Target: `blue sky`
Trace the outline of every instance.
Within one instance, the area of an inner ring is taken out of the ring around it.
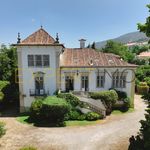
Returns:
[[[87,39],[87,44],[96,41],[100,41],[116,37],[121,35],[125,33],[132,32],[137,30],[136,24],[139,22],[145,22],[145,18],[149,15],[148,10],[145,6],[149,3],[149,0],[1,0],[0,5],[0,43],[4,43],[7,44],[12,43],[16,43],[17,33],[20,32],[22,40],[35,31],[39,29],[41,24],[42,24],[45,30],[47,30],[54,38],[57,31],[60,37],[60,41],[65,44],[66,47],[78,47],[79,45],[78,39],[83,38]]]

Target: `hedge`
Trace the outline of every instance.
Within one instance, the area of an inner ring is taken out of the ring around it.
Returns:
[[[99,99],[106,103],[106,104],[109,103],[115,104],[118,99],[118,95],[115,90],[111,90],[107,91],[95,92],[90,92],[89,94],[91,98],[95,99]]]
[[[57,97],[65,99],[66,101],[74,107],[75,107],[80,104],[80,102],[78,98],[79,97],[77,97],[74,95],[70,93],[59,93],[57,96]]]
[[[103,115],[100,115],[94,112],[90,112],[86,114],[86,120],[91,121],[93,121],[104,118],[101,116]]]
[[[64,120],[67,113],[69,112],[70,108],[70,107],[66,101],[60,98],[58,98],[54,96],[50,96],[43,100],[39,99],[38,99],[33,102],[31,106],[31,113],[30,118],[35,121],[33,122],[40,123],[52,123],[56,124],[59,123],[63,123]]]
[[[145,94],[149,92],[149,87],[146,82],[140,82],[138,86],[137,84],[137,90],[138,94]]]

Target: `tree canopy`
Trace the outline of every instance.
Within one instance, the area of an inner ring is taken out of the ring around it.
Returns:
[[[122,57],[125,61],[129,61],[129,63],[132,59],[133,61],[134,56],[131,51],[129,51],[128,47],[124,45],[121,43],[115,42],[111,40],[107,41],[107,43],[103,49],[102,47],[102,51],[106,53],[113,53]]]

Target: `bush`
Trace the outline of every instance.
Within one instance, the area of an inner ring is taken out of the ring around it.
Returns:
[[[146,77],[145,79],[144,77],[144,80],[150,88],[150,77]]]
[[[86,115],[84,114],[81,115],[76,119],[82,121],[86,119]]]
[[[105,91],[97,92],[93,92],[89,93],[91,98],[95,99],[99,99],[106,103],[106,105],[109,104],[107,105],[113,104],[111,105],[115,104],[118,99],[118,96],[115,90],[111,90],[109,91]]]
[[[79,116],[80,118],[80,113],[79,112],[74,110],[75,111],[70,111],[68,114],[68,120],[78,120]]]
[[[90,112],[86,114],[86,120],[90,121],[94,121],[100,119],[101,117],[103,117],[98,114],[94,112]]]
[[[114,90],[117,92],[118,96],[118,100],[123,100],[127,98],[127,93],[123,91]]]
[[[0,137],[1,137],[6,133],[5,124],[6,123],[0,122]]]
[[[30,118],[36,123],[50,123],[59,124],[63,124],[63,122],[67,113],[69,112],[70,108],[66,101],[62,99],[58,98],[54,96],[50,96],[44,99],[45,100],[41,100],[39,99],[34,101],[31,106],[31,113]]]
[[[37,148],[31,147],[24,147],[19,150],[37,150]]]
[[[61,93],[57,95],[59,96],[57,97],[65,99],[66,101],[74,107],[75,107],[80,104],[80,102],[78,98],[74,95],[70,93]]]
[[[149,89],[149,87],[146,82],[140,82],[138,86],[137,84],[137,90],[138,94],[144,94],[148,93]]]

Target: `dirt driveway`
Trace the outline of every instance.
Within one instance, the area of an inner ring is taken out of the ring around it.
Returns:
[[[127,150],[128,144],[128,140],[131,135],[135,134],[139,131],[140,125],[139,121],[144,118],[144,110],[146,106],[145,104],[138,95],[135,95],[135,110],[134,112],[121,115],[112,115],[108,117],[101,123],[96,125],[81,127],[76,127],[54,128],[39,128],[28,125],[20,124],[22,123],[17,122],[15,118],[0,118],[1,121],[5,121],[7,125],[7,134],[0,139],[0,150],[19,150],[19,148],[25,145],[32,145],[38,148],[38,150]]]

